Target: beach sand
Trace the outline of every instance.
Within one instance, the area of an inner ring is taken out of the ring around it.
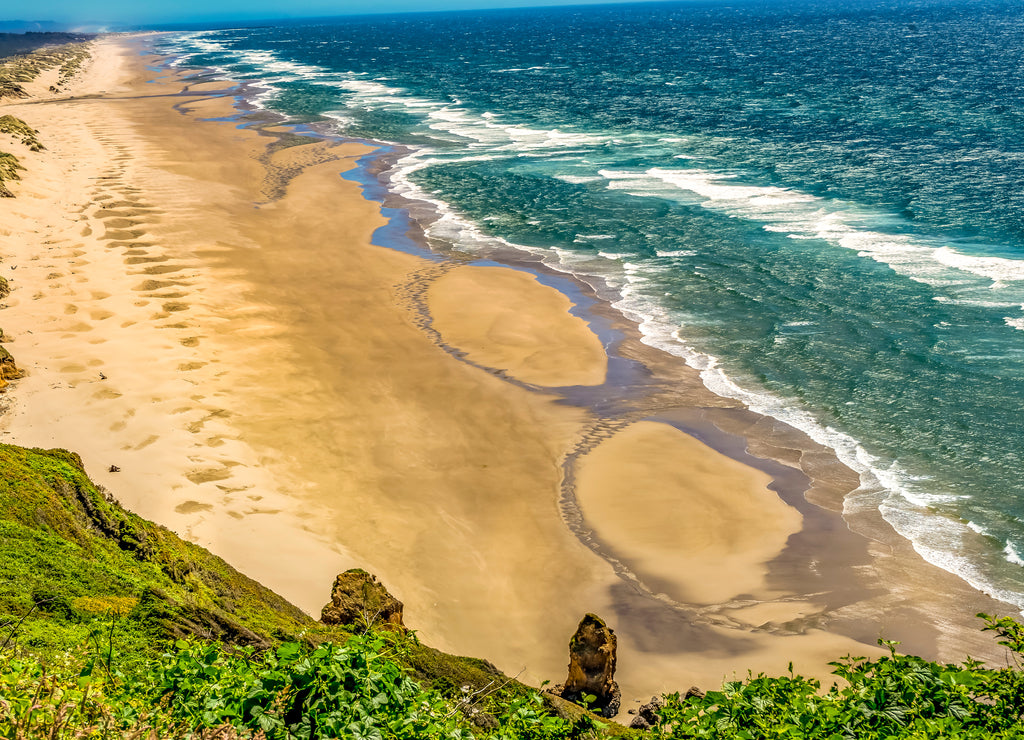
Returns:
[[[607,377],[607,357],[605,348],[583,320],[570,315],[572,304],[566,296],[542,285],[531,274],[505,268],[465,266],[445,274],[431,285],[429,303],[434,326],[446,342],[464,352],[469,360],[485,367],[508,371],[511,376],[526,383],[550,387],[582,385],[602,385]]]
[[[658,584],[658,590],[681,604],[724,603],[743,596],[765,602],[779,594],[765,594],[766,563],[785,548],[788,538],[801,529],[801,515],[767,488],[772,478],[721,454],[667,424],[641,422],[628,427],[600,445],[582,461],[577,479],[578,495],[583,514],[600,540],[614,544],[614,552],[644,583]]]
[[[530,682],[564,679],[568,639],[586,611],[601,614],[619,634],[619,677],[626,707],[651,695],[755,671],[783,672],[790,661],[807,674],[827,676],[827,661],[847,653],[868,654],[877,636],[918,635],[914,648],[951,657],[963,646],[961,620],[935,616],[958,600],[974,609],[998,606],[899,548],[898,543],[851,534],[837,513],[804,502],[804,488],[826,505],[851,488],[842,471],[806,479],[806,471],[837,469],[824,451],[707,392],[680,362],[641,344],[607,305],[595,308],[621,335],[612,349],[571,308],[569,298],[520,269],[436,261],[370,244],[384,218],[355,182],[342,178],[370,148],[291,135],[279,126],[238,126],[234,114],[230,83],[186,80],[187,71],[153,71],[160,60],[138,54],[146,39],[99,41],[93,62],[66,97],[0,104],[38,129],[47,150],[35,154],[1,142],[28,167],[13,199],[0,202],[0,270],[15,288],[0,316],[12,352],[29,374],[7,391],[0,429],[7,443],[77,450],[91,475],[127,506],[206,547],[316,616],[336,574],[352,566],[373,571],[406,605],[406,622],[435,648],[484,658]],[[646,400],[612,416],[600,409],[617,393],[609,362],[611,349],[639,380]],[[752,468],[747,448],[766,463]]]

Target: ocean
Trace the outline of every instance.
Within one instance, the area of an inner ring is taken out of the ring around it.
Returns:
[[[676,355],[698,370],[707,388],[805,431],[860,474],[861,487],[848,498],[848,508],[874,507],[925,559],[1024,609],[1024,113],[1024,16],[1018,3],[999,0],[931,1],[729,0],[339,18],[263,27],[174,33],[159,43],[182,66],[205,67],[250,84],[252,105],[337,135],[401,146],[388,180],[393,191],[430,209],[427,243],[483,256],[509,245],[590,282],[639,326],[646,342]]]

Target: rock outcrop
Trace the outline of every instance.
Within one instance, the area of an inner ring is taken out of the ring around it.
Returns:
[[[619,687],[614,680],[617,641],[613,631],[597,615],[587,614],[580,623],[570,642],[568,676],[563,685],[556,687],[552,692],[574,703],[583,703],[584,695],[595,697],[588,707],[606,718],[614,717],[618,712],[621,699]]]
[[[4,388],[8,385],[9,381],[23,377],[24,373],[18,368],[12,355],[4,348],[0,346],[0,389]]]
[[[329,625],[354,625],[365,628],[374,627],[404,631],[403,616],[403,604],[388,592],[375,576],[360,569],[351,569],[337,576],[331,593],[331,603],[324,606],[321,616],[321,623]]]
[[[640,706],[635,712],[636,716],[628,726],[633,729],[648,729],[657,725],[658,721],[657,710],[664,706],[664,702],[659,697],[652,697],[649,702]],[[634,710],[630,710],[630,714],[634,713]]]
[[[636,715],[628,727],[634,729],[648,729],[654,727],[659,723],[658,710],[664,706],[664,701],[658,697],[652,697],[648,703],[642,705],[635,710],[630,709],[628,713]],[[688,701],[693,698],[703,698],[706,693],[694,685],[684,693],[682,697],[683,701]]]

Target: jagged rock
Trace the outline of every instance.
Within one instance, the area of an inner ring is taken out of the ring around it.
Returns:
[[[23,377],[24,373],[18,368],[12,355],[4,348],[0,346],[0,389],[4,388],[8,385],[9,381]]]
[[[580,623],[570,642],[568,676],[564,684],[556,688],[555,693],[572,702],[581,703],[585,694],[596,698],[589,708],[607,718],[614,717],[618,711],[621,699],[619,687],[614,680],[617,641],[613,631],[597,615],[587,614]]]
[[[360,569],[351,569],[337,576],[331,593],[331,602],[322,609],[321,622],[328,625],[340,624],[367,627],[376,626],[403,632],[405,628],[402,619],[404,605],[391,595],[375,576]]]
[[[687,690],[683,697],[684,700],[688,700],[692,698],[705,698],[705,692],[698,687],[694,686]]]
[[[664,706],[664,702],[659,697],[652,697],[649,702],[640,706],[635,712],[637,716],[633,720],[628,727],[635,729],[648,729],[657,725],[658,721],[657,710]]]

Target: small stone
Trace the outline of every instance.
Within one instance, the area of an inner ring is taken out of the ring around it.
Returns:
[[[108,472],[113,472],[111,473],[119,472],[121,471],[120,467],[119,467],[115,465],[110,465]]]
[[[648,703],[644,704],[635,711],[637,715],[630,724],[629,727],[633,729],[648,729],[657,725],[659,718],[657,712],[664,704],[660,698],[656,697],[652,697]],[[634,711],[630,710],[631,714]]]

